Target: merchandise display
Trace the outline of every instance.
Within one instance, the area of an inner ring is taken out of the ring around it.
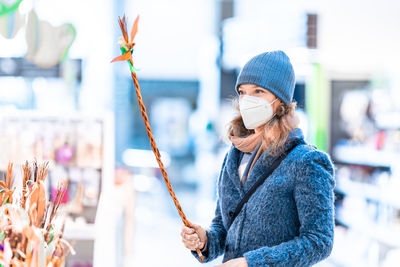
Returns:
[[[0,15],[0,34],[5,38],[10,39],[14,38],[19,31],[24,26],[25,22],[25,16],[21,14],[18,10],[14,10],[16,11],[11,11],[11,12],[4,15]]]
[[[16,266],[59,267],[64,266],[68,253],[76,254],[71,245],[64,239],[63,234],[65,219],[65,211],[62,211],[61,200],[67,189],[61,182],[57,187],[56,197],[53,202],[46,201],[46,197],[48,193],[44,183],[48,174],[49,166],[47,162],[39,166],[35,161],[31,166],[27,162],[22,166],[23,180],[22,186],[15,187],[13,181],[13,163],[8,165],[5,181],[0,181],[0,266]]]
[[[23,0],[10,0],[6,1],[0,0],[0,35],[8,39],[13,39],[21,29],[25,29],[25,37],[27,45],[27,49],[25,55],[26,59],[33,63],[40,68],[52,68],[65,59],[72,44],[76,37],[76,28],[71,24],[67,23],[57,26],[57,27],[46,21],[40,19],[36,12],[34,2],[28,14],[22,13],[19,7],[22,1]]]
[[[109,179],[112,183],[111,175],[106,175],[113,166],[107,168],[106,164],[112,164],[112,160],[106,161],[104,152],[105,146],[109,146],[110,140],[106,141],[107,136],[105,127],[110,127],[107,123],[105,117],[90,117],[79,114],[72,114],[68,116],[51,116],[38,113],[18,111],[11,114],[1,114],[0,119],[0,143],[2,150],[0,157],[0,172],[6,173],[9,159],[17,165],[23,164],[26,159],[35,159],[40,162],[49,161],[48,178],[41,183],[41,187],[46,190],[46,199],[60,203],[65,214],[65,222],[63,238],[70,241],[74,240],[74,246],[81,247],[80,242],[90,242],[81,253],[68,257],[66,261],[66,266],[75,266],[74,262],[80,261],[82,255],[87,255],[84,262],[92,265],[93,249],[95,238],[94,227],[99,206],[99,202],[102,191],[108,187]],[[61,196],[57,192],[59,183],[67,187]],[[22,185],[22,181],[16,173],[15,183],[17,187]]]
[[[33,9],[28,15],[26,30],[26,38],[28,46],[26,57],[29,61],[31,61],[36,65],[42,68],[50,68],[58,64],[62,60],[64,59],[68,52],[69,48],[72,44],[75,38],[76,34],[75,28],[70,24],[66,24],[56,27],[45,21],[40,20]]]

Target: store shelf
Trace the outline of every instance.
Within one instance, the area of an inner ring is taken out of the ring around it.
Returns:
[[[400,225],[396,226],[390,226],[373,223],[365,221],[360,222],[354,222],[337,214],[336,216],[336,220],[350,229],[354,231],[364,235],[384,245],[395,248],[400,248]]]
[[[385,187],[387,188],[382,188],[375,185],[359,182],[352,181],[347,179],[339,179],[335,190],[348,196],[359,197],[375,201],[380,203],[389,205],[396,209],[400,209],[400,197],[396,191],[391,188]]]
[[[391,168],[394,162],[399,159],[400,155],[399,153],[390,152],[388,151],[376,150],[372,148],[365,146],[355,146],[343,145],[335,146],[333,153],[335,160],[344,163],[358,165],[362,165],[374,167],[380,167]]]

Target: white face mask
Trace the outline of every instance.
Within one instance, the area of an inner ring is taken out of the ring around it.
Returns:
[[[244,95],[239,101],[239,107],[240,111],[244,124],[247,129],[254,129],[264,124],[270,120],[274,116],[273,112],[272,105],[277,99],[277,97],[271,104],[263,98],[248,95]]]

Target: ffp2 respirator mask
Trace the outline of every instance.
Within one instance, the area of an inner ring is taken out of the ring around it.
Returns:
[[[277,98],[271,103],[264,98],[247,95],[245,95],[239,99],[239,107],[242,118],[244,124],[247,129],[254,129],[262,125],[271,120],[274,115],[273,112],[272,105],[277,99]]]

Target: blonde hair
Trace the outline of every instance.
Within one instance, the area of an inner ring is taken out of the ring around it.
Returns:
[[[271,155],[275,156],[282,152],[283,146],[288,138],[291,131],[298,126],[299,122],[298,116],[295,110],[297,104],[298,103],[294,102],[289,105],[282,102],[277,109],[276,113],[272,119],[265,124],[263,129],[261,149],[263,151],[268,151]],[[245,127],[242,118],[240,111],[238,115],[229,123],[228,130],[228,135],[238,137],[253,134],[255,130],[250,130]],[[233,99],[233,106],[238,112],[239,110],[238,99]]]

